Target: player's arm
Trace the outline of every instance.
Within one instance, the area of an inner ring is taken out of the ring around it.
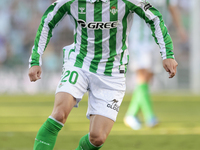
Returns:
[[[67,2],[71,2],[70,1],[64,0],[60,1],[57,1],[50,6],[46,11],[42,17],[41,22],[38,29],[35,39],[33,48],[32,49],[32,53],[29,60],[29,77],[31,81],[35,81],[39,79],[40,79],[41,72],[42,58],[43,53],[45,50],[52,36],[53,30],[67,13],[69,8],[69,6]]]
[[[173,20],[174,25],[176,26],[177,30],[182,42],[186,42],[187,40],[187,35],[185,30],[182,24],[181,19],[179,8],[175,5],[169,4],[168,7],[169,10]]]
[[[160,48],[160,52],[163,59],[163,66],[168,73],[169,71],[169,77],[172,78],[176,73],[176,68],[178,64],[177,63],[174,59],[173,47],[173,43],[171,38],[168,32],[168,30],[162,18],[162,16],[160,12],[149,3],[141,0],[135,0],[137,1],[130,0],[131,3],[128,4],[131,10],[141,17],[143,19],[144,19],[147,24],[150,28],[152,32],[152,36],[154,37],[155,41],[159,46]]]
[[[160,12],[149,3],[145,2],[144,2],[141,0],[140,0],[135,7],[133,11],[143,19],[150,28],[152,32],[152,36],[154,37],[155,41],[159,46],[160,48],[160,52],[163,59],[171,58],[174,59],[173,47],[173,43],[171,38],[168,32],[168,30],[162,18],[162,16]]]

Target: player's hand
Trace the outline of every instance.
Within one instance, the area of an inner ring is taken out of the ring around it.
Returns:
[[[28,74],[31,82],[34,82],[38,80],[39,79],[41,79],[41,76],[42,70],[40,66],[33,66],[29,69],[29,73]]]
[[[178,64],[175,60],[170,58],[171,59],[164,59],[163,62],[163,66],[166,71],[169,72],[169,78],[173,78],[174,77],[176,73],[176,69],[178,65]]]

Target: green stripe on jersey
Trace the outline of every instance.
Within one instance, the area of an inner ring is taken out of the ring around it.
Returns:
[[[113,28],[111,29],[110,30],[110,37],[109,41],[110,55],[106,64],[106,66],[104,74],[110,76],[111,76],[112,73],[113,63],[115,60],[114,56],[116,56],[117,55],[116,50],[116,40],[117,28]],[[111,23],[113,21],[117,21],[118,19],[118,11],[115,10],[118,10],[118,1],[110,1],[110,19]]]
[[[94,46],[94,57],[92,61],[91,62],[90,68],[89,70],[94,73],[96,73],[96,72],[98,68],[99,63],[102,58],[102,29],[98,29],[94,30],[95,37]],[[98,1],[100,2],[95,2],[94,5],[94,22],[102,22],[102,1]]]
[[[165,44],[166,54],[166,58],[174,58],[172,50],[173,50],[173,43],[171,38],[166,27],[165,26],[164,22],[161,16],[162,16],[159,11],[158,11],[153,7],[154,8],[150,8],[151,12],[156,16],[158,16],[160,20],[160,24],[159,25],[163,36],[163,40]],[[155,25],[153,30],[152,28],[152,30],[154,34],[153,36],[155,37],[155,40],[158,44],[158,40],[155,36]],[[166,28],[163,28],[164,27]]]
[[[164,24],[164,20],[163,22],[162,16],[159,11],[158,11],[153,7],[152,7],[148,9],[150,10],[148,11],[151,11],[151,13],[158,17],[160,21],[160,24],[159,24],[161,32],[162,32],[162,36],[165,46],[164,46],[166,50],[165,52],[166,54],[166,58],[174,58],[173,55],[173,51],[172,53],[173,48],[173,44],[170,36],[168,33],[168,31],[165,25]],[[130,3],[129,7],[130,5],[130,8],[132,4],[133,5],[133,9],[139,16],[145,20],[145,22],[151,26],[152,35],[154,38],[157,44],[160,44],[157,42],[159,42],[156,36],[155,31],[156,31],[155,29],[155,25],[153,21],[154,20],[149,20],[145,14],[146,13],[142,10],[143,9]],[[160,36],[159,38],[161,38]]]
[[[76,44],[77,43],[76,38],[77,40],[77,32],[74,34],[74,43]],[[75,27],[76,31],[77,31],[78,24],[76,20],[73,18],[75,23]]]
[[[139,16],[145,20],[145,22],[149,24],[152,32],[152,36],[153,36],[156,43],[159,44],[158,41],[157,37],[156,39],[155,30],[155,26],[153,21],[148,19],[145,15],[145,12],[141,9],[143,8],[137,7],[135,10],[136,13],[140,15]]]
[[[123,63],[124,52],[127,48],[126,42],[127,38],[126,34],[127,26],[127,17],[129,13],[129,10],[126,4],[125,9],[125,14],[122,20],[123,29],[123,33],[122,37],[123,35],[122,41],[122,45],[123,43],[122,48],[123,52],[121,54],[120,64],[122,65]],[[120,71],[120,67],[119,65],[119,69]]]
[[[70,10],[71,5],[69,5],[69,7],[68,11],[69,9],[68,14],[69,15],[73,18],[75,26],[75,31],[77,29],[78,25],[77,21],[76,20],[71,13],[71,8]],[[76,44],[77,33],[78,32],[74,33],[74,43]],[[72,0],[70,3],[70,4],[74,2],[76,0]]]
[[[126,30],[127,32],[127,18],[129,13],[129,9],[127,5],[125,7],[125,15],[122,20],[123,29],[123,33],[122,37],[123,35],[122,41],[123,39],[122,43],[123,45],[122,44],[122,49],[123,51],[127,49],[126,41],[127,39]]]
[[[48,35],[46,44],[45,49],[46,49],[48,42],[49,44],[50,39],[52,36],[52,31],[55,27],[61,20],[65,15],[65,14],[69,12],[65,11],[67,5],[69,7],[69,5],[64,4],[66,5],[61,6],[58,10],[56,14],[55,14],[53,18],[49,23],[48,25],[50,29]],[[69,8],[67,9],[70,10]]]
[[[81,40],[80,51],[81,52],[77,55],[76,60],[76,61],[74,65],[75,66],[81,68],[82,68],[84,59],[86,57],[87,53],[87,43],[88,45],[87,38],[88,40],[87,28],[80,27],[82,28]],[[85,9],[87,12],[86,7],[86,0],[78,0],[78,8],[85,8]],[[86,21],[86,12],[85,14],[83,13],[79,13],[78,16],[79,19]]]
[[[56,3],[55,3],[51,5],[46,11],[42,17],[41,21],[41,25],[40,23],[36,36],[34,44],[36,46],[34,46],[31,58],[32,59],[31,63],[31,67],[37,65],[39,66],[40,53],[39,55],[38,50],[38,46],[40,39],[41,35],[45,20],[47,17],[49,13],[53,11],[56,5]]]

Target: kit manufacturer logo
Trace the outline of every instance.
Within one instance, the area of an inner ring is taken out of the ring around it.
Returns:
[[[118,102],[119,101],[115,99],[113,100],[108,104],[107,105],[108,108],[115,110],[118,112],[119,110],[119,105],[117,104]]]
[[[81,10],[77,13],[82,14],[86,14],[86,12],[84,12],[85,8],[83,7],[79,7],[79,10]]]

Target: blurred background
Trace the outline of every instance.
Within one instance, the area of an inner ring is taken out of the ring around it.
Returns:
[[[42,16],[44,12],[53,1],[54,0],[1,0],[0,3],[0,73],[0,94],[19,94],[23,93],[34,94],[40,92],[53,93],[61,74],[62,60],[62,48],[66,45],[73,43],[73,28],[67,16],[60,25],[54,30],[54,34],[43,56],[43,64],[42,66],[43,70],[42,79],[34,84],[29,82],[27,73],[28,69],[28,60],[30,56],[31,49],[34,43],[34,39]],[[179,0],[179,5],[181,13],[181,19],[188,35],[188,41],[184,43],[180,41],[180,39],[172,23],[168,23],[168,28],[174,43],[174,51],[177,62],[179,63],[177,75],[174,79],[168,79],[168,75],[164,70],[156,75],[153,81],[151,90],[154,92],[186,92],[199,94],[200,88],[200,62],[199,58],[200,54],[199,49],[200,38],[199,23],[199,8],[195,1],[196,0]],[[132,81],[127,83],[127,92],[134,90],[134,72],[129,71],[127,75],[127,81]]]
[[[36,33],[43,13],[54,0],[0,0],[0,150],[31,150],[32,148],[35,136],[38,130],[52,110],[56,87],[61,75],[62,69],[62,48],[67,45],[73,43],[73,28],[67,16],[58,27],[54,30],[54,34],[43,56],[42,75],[42,79],[34,83],[30,82],[28,76],[28,62]],[[134,72],[128,71],[127,76],[127,93],[121,106],[117,121],[105,145],[101,150],[115,150],[120,149],[131,150],[134,148],[138,150],[144,150],[148,149],[155,150],[199,150],[200,120],[200,111],[199,107],[200,103],[200,19],[200,0],[179,0],[179,6],[181,13],[181,19],[188,36],[188,40],[182,43],[173,23],[168,21],[168,29],[174,43],[174,51],[176,60],[179,64],[177,74],[173,79],[169,79],[164,69],[155,76],[151,84],[151,90],[155,111],[161,123],[156,129],[150,129],[145,127],[138,131],[134,131],[124,125],[123,119],[131,98],[131,95],[134,90],[135,84],[135,76]],[[54,150],[75,149],[80,138],[88,132],[89,121],[86,119],[85,115],[87,108],[87,94],[81,101],[79,109],[73,109],[68,119],[68,123],[60,133]]]
[[[55,82],[57,82],[61,74],[62,60],[62,48],[66,45],[73,43],[73,30],[71,25],[67,17],[59,27],[55,29],[53,38],[52,38],[43,58],[43,69],[44,73],[42,76],[43,80],[35,84],[31,84],[28,79],[27,73],[28,69],[28,60],[30,56],[32,47],[34,43],[34,39],[42,16],[45,11],[55,0],[1,0],[0,3],[0,68],[0,93],[5,94],[10,94],[17,93],[15,94],[28,93],[47,92],[52,93],[52,91],[55,91]],[[30,90],[28,87],[31,85]]]

